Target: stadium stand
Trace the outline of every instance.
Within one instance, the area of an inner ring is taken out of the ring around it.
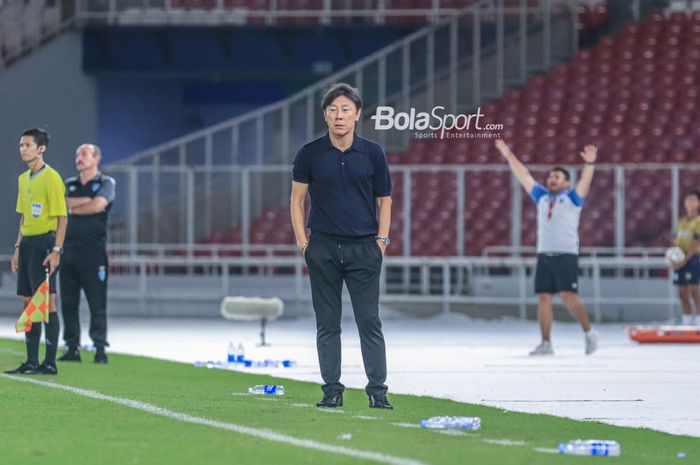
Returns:
[[[555,67],[549,74],[533,76],[525,87],[508,91],[501,100],[483,105],[482,111],[490,121],[505,124],[503,136],[526,164],[580,164],[578,153],[585,144],[597,144],[601,149],[603,163],[684,163],[696,159],[694,148],[700,143],[700,127],[696,110],[700,97],[700,11],[691,13],[675,12],[667,17],[659,12],[651,14],[645,22],[628,24],[615,38],[605,38],[592,48],[579,51],[572,61]],[[455,175],[447,172],[415,174],[413,178],[413,206],[411,255],[455,256]],[[466,174],[465,227],[465,255],[479,255],[485,246],[510,244],[510,178],[507,173],[476,172]],[[626,247],[664,246],[670,242],[671,213],[667,207],[671,192],[671,177],[646,169],[626,173],[625,226]],[[439,141],[413,142],[406,152],[387,154],[392,165],[412,164],[451,165],[501,163],[491,140],[475,140],[463,145]],[[582,246],[610,246],[614,244],[614,225],[611,219],[614,208],[615,175],[613,171],[598,171],[593,189],[582,216],[581,231]],[[288,243],[292,235],[288,217],[288,206],[270,209],[251,224],[252,243]],[[401,255],[403,241],[402,194],[402,175],[394,174],[394,216],[390,254]],[[535,244],[535,210],[524,195],[522,244]],[[680,191],[684,192],[700,185],[700,173],[693,172],[680,175]],[[214,233],[209,241],[226,242],[240,236],[240,230]]]

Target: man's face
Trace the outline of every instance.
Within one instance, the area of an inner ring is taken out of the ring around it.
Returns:
[[[546,182],[547,187],[550,191],[557,192],[567,189],[570,185],[570,181],[566,179],[565,175],[560,171],[556,170],[554,171],[550,171]]]
[[[97,167],[99,159],[95,155],[94,149],[90,146],[86,145],[82,145],[76,152],[76,156],[75,161],[77,170],[80,171],[88,170]]]
[[[33,136],[22,136],[20,140],[19,148],[21,157],[23,162],[28,163],[32,162],[36,159],[42,155],[45,148],[44,146],[37,146],[36,142]]]
[[[696,195],[692,194],[686,196],[684,202],[687,214],[690,216],[693,216],[697,214],[700,207],[700,199]]]
[[[350,99],[344,96],[340,96],[332,101],[330,105],[326,107],[324,116],[329,128],[329,132],[337,137],[341,137],[354,132],[355,125],[360,116],[360,111]]]

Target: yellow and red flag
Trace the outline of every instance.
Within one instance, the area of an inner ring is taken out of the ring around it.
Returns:
[[[17,333],[26,332],[30,331],[33,323],[49,322],[49,295],[50,291],[48,279],[45,279],[36,291],[20,316],[15,326]]]

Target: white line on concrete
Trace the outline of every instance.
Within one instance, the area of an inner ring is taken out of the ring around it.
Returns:
[[[0,377],[20,382],[28,383],[65,391],[85,397],[113,403],[137,410],[183,422],[211,427],[216,429],[225,430],[283,444],[362,459],[390,465],[428,465],[423,462],[407,458],[392,456],[387,454],[327,444],[312,440],[298,438],[266,429],[256,428],[194,416],[170,410],[145,402],[106,395],[95,391],[29,378],[4,374],[0,373]]]

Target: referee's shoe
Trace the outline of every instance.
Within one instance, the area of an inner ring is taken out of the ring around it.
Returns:
[[[41,365],[37,365],[29,362],[25,362],[17,368],[15,369],[5,371],[6,374],[21,374],[32,375],[36,374],[43,375],[57,375],[58,373],[57,367],[53,364],[42,363]]]
[[[18,368],[7,370],[3,373],[10,374],[37,374],[38,368],[39,370],[39,365],[34,363],[24,362]]]

